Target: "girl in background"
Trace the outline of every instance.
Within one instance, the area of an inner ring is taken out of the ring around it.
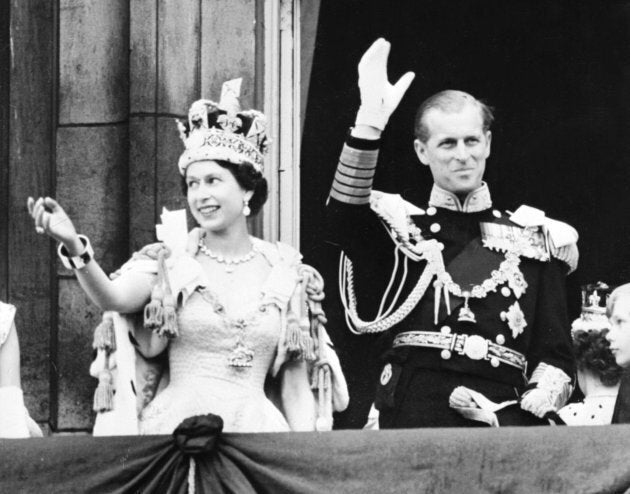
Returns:
[[[13,305],[0,302],[0,438],[21,438],[42,436],[41,431],[37,425],[30,417],[24,405],[20,379],[20,355],[18,337],[14,320],[16,309]]]

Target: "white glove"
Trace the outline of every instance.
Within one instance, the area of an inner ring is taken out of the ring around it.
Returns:
[[[378,38],[364,54],[358,66],[359,82],[358,82],[361,98],[361,106],[357,114],[355,125],[365,125],[384,130],[389,118],[394,111],[416,75],[412,72],[407,72],[393,85],[388,81],[387,70],[387,62],[391,44],[383,38]]]
[[[543,418],[547,412],[556,411],[556,408],[553,403],[553,400],[548,390],[538,388],[534,388],[526,392],[521,399],[521,408],[533,414],[539,418]]]
[[[541,362],[532,373],[531,382],[536,383],[536,387],[525,392],[521,400],[521,408],[541,418],[549,411],[556,411],[562,407],[567,401],[573,390],[570,377],[561,369],[547,363]]]
[[[463,386],[459,386],[454,389],[449,397],[449,406],[452,408],[479,408],[469,388]]]

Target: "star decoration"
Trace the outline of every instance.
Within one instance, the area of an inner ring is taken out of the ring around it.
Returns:
[[[507,312],[503,310],[500,315],[502,321],[506,321],[508,325],[512,332],[512,336],[514,339],[519,335],[523,333],[524,329],[527,325],[523,311],[522,311],[518,302],[516,302],[509,307]]]

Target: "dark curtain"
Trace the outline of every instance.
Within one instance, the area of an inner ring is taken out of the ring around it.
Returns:
[[[622,493],[630,488],[630,425],[603,427],[567,427],[480,429],[466,431],[466,440],[462,440],[460,429],[437,429],[384,431],[342,431],[327,433],[231,434],[195,437],[177,443],[169,436],[122,437],[97,438],[71,436],[21,440],[0,440],[0,493],[188,493],[189,457],[193,457],[196,465],[195,490],[197,494],[298,493],[391,494],[405,492],[441,493],[446,492],[573,493]]]
[[[390,80],[395,80],[408,70],[416,71],[416,79],[386,128],[375,185],[377,189],[401,193],[407,199],[420,204],[426,201],[432,181],[428,169],[418,163],[412,149],[414,113],[420,101],[444,88],[464,89],[497,109],[492,148],[486,174],[496,206],[507,210],[524,203],[545,210],[548,216],[569,222],[580,231],[580,269],[567,279],[572,320],[579,315],[579,285],[600,280],[614,285],[630,281],[630,51],[630,1],[573,0],[517,1],[489,0],[322,0],[309,90],[302,145],[302,252],[323,274],[327,283],[327,308],[330,333],[341,354],[353,397],[348,411],[336,420],[339,427],[361,427],[371,400],[377,372],[376,352],[368,338],[352,336],[344,325],[337,290],[338,251],[323,242],[323,209],[341,147],[359,104],[356,64],[371,42],[381,35],[393,43],[389,63]]]

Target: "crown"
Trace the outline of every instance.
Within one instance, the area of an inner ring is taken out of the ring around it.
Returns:
[[[266,135],[266,118],[261,112],[254,110],[241,111],[239,101],[242,78],[224,82],[222,89],[221,98],[219,103],[203,99],[194,102],[189,110],[187,123],[177,120],[180,136],[186,148],[179,159],[178,167],[182,176],[191,163],[203,160],[222,160],[237,164],[248,164],[262,174],[263,168],[263,156],[267,149],[269,141]]]
[[[606,305],[612,289],[605,283],[599,281],[598,282],[581,286],[582,303],[581,314],[579,318],[573,321],[571,329],[572,336],[577,330],[588,331],[599,331],[610,328],[610,324],[606,315]]]

